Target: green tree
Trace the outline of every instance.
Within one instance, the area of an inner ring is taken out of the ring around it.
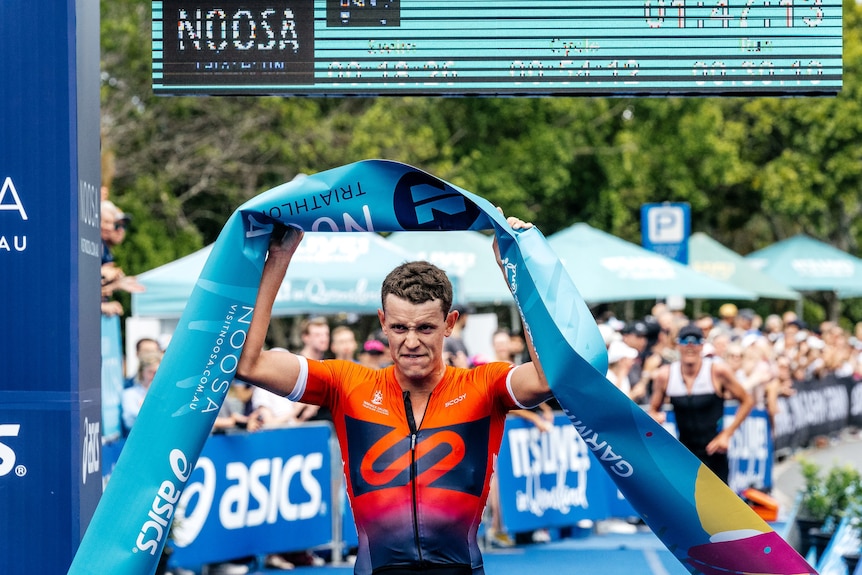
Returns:
[[[860,249],[862,157],[858,141],[862,127],[860,73],[860,4],[845,0],[844,87],[837,97],[803,98],[403,98],[155,97],[151,91],[150,2],[143,0],[102,1],[102,133],[106,160],[104,177],[116,202],[135,217],[127,242],[116,254],[128,272],[136,273],[182,256],[215,239],[228,216],[246,199],[304,173],[314,173],[365,158],[387,158],[417,166],[483,196],[510,213],[534,221],[547,236],[580,220],[637,243],[640,237],[640,206],[646,202],[685,201],[692,205],[694,231],[706,231],[733,250],[744,254],[802,231],[856,254]],[[834,300],[812,298],[811,313],[823,316],[837,308]],[[847,306],[848,319],[862,319],[862,302]]]

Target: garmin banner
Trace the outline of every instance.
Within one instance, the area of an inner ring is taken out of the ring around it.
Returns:
[[[596,324],[570,277],[538,228],[515,232],[490,202],[405,164],[370,159],[283,184],[247,202],[230,217],[207,261],[69,573],[150,574],[157,561],[182,492],[190,477],[236,368],[245,338],[274,221],[299,227],[306,231],[364,232],[493,229],[498,239],[506,278],[554,393],[577,431],[633,507],[673,553],[690,568],[704,572],[798,574],[815,571],[752,510],[674,438],[603,377],[607,368],[606,350]]]

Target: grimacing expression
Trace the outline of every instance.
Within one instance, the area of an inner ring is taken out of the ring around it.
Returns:
[[[432,300],[417,305],[391,294],[387,296],[385,309],[378,312],[383,329],[388,339],[392,359],[403,375],[410,379],[418,381],[431,377],[444,367],[443,354],[444,339],[451,334],[458,312],[443,313],[440,301]]]

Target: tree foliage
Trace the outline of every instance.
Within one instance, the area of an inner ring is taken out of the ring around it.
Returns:
[[[150,2],[143,0],[101,1],[103,178],[117,204],[134,216],[132,233],[116,254],[129,271],[140,272],[182,256],[214,240],[231,212],[248,198],[303,173],[314,173],[365,158],[387,158],[414,165],[481,195],[515,215],[534,221],[547,236],[580,220],[634,242],[640,242],[640,206],[645,202],[682,201],[691,203],[694,231],[705,231],[738,253],[747,253],[802,231],[858,255],[862,238],[862,122],[860,72],[862,7],[852,0],[844,0],[844,88],[836,98],[470,98],[393,97],[379,98],[155,97],[151,91]]]

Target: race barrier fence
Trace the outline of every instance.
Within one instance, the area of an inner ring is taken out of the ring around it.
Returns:
[[[181,513],[171,534],[176,565],[193,566],[244,556],[330,546],[335,557],[356,545],[357,537],[342,481],[337,443],[328,424],[309,424],[299,427],[261,432],[214,435],[208,440],[180,502]],[[557,414],[552,430],[544,434],[523,418],[509,417],[500,452],[497,470],[504,528],[513,533],[574,526],[578,521],[637,515],[563,414]],[[815,436],[834,434],[848,427],[862,427],[862,382],[832,376],[819,380],[796,383],[794,396],[780,398],[773,434],[766,411],[755,409],[734,435],[730,448],[730,488],[737,493],[749,487],[768,490],[772,487],[772,469],[776,456],[786,455],[809,444]],[[108,481],[123,444],[111,422],[119,422],[120,352],[118,318],[103,319],[103,368],[103,400],[104,442],[101,456],[104,482]],[[675,435],[673,412],[668,411],[666,429]],[[724,417],[732,419],[736,407],[729,404]]]
[[[340,455],[330,424],[322,422],[252,433],[242,432],[212,435],[206,443],[177,506],[177,514],[169,535],[173,565],[195,568],[202,565],[244,557],[317,548],[331,548],[333,558],[341,558],[358,540],[343,485]],[[637,515],[563,413],[556,414],[552,430],[543,433],[531,423],[514,415],[508,418],[497,465],[503,526],[510,533],[530,532],[537,529],[570,527],[585,519],[596,521],[611,517],[631,517]],[[731,446],[731,485],[771,487],[772,452],[766,413],[756,409],[734,436]],[[103,447],[102,460],[106,483],[124,441],[112,441]],[[732,418],[735,407],[729,406],[725,415]]]
[[[822,379],[794,383],[795,395],[779,398],[778,402],[779,408],[775,418],[775,448],[778,455],[783,456],[808,445],[815,437],[832,435],[847,427],[862,428],[862,381],[857,381],[850,377],[839,377],[830,374]]]

